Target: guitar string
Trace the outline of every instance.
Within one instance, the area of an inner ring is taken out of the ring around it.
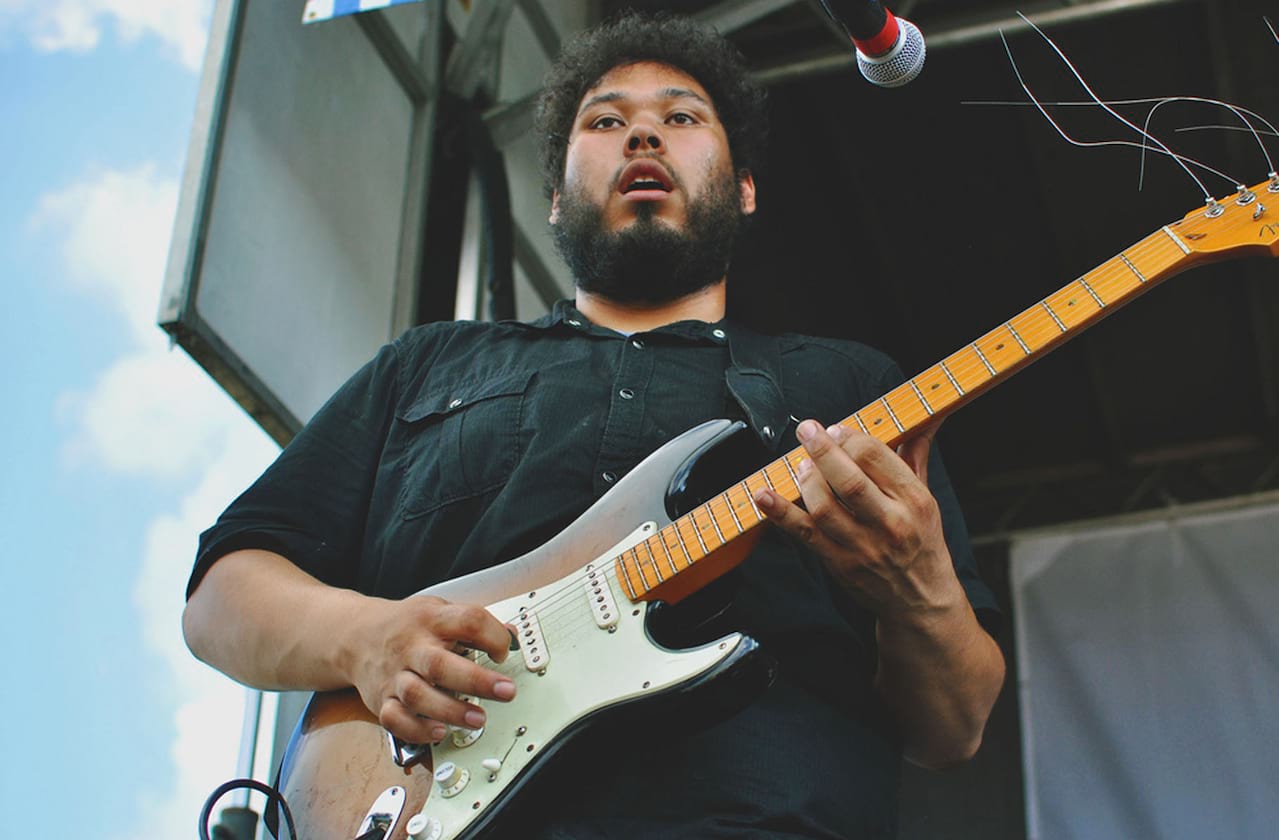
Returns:
[[[1023,338],[1029,345],[1033,345],[1037,349],[1031,354],[1042,352],[1042,347],[1056,337],[1067,335],[1054,326],[1050,326],[1049,319],[1033,308],[1025,313],[1020,314],[1034,313],[1036,319],[1030,328],[1023,325]],[[1125,278],[1127,283],[1122,283],[1127,289],[1121,289],[1119,298],[1140,288],[1132,285],[1132,276],[1127,269],[1122,269],[1115,265],[1113,258],[1110,262],[1091,272],[1093,281],[1100,290],[1108,292],[1110,282],[1118,278]],[[723,513],[716,513],[716,507],[727,513],[727,505],[722,503],[722,493],[714,498],[712,502],[694,511],[689,518],[693,527],[697,527],[705,533],[705,528],[697,524],[696,517],[697,510],[706,510],[708,516],[715,516],[717,520],[725,518]],[[907,423],[913,426],[918,422],[926,422],[928,418],[926,411],[921,415],[922,405],[916,408],[911,404],[907,409],[899,408],[899,415],[905,415]],[[1131,254],[1131,258],[1139,259],[1147,255],[1143,252],[1152,250],[1152,244],[1149,238],[1130,249],[1125,254]],[[636,572],[644,577],[642,569],[646,566],[651,567],[655,561],[646,559],[636,551]],[[1163,239],[1155,233],[1153,241],[1158,243],[1158,250],[1168,250],[1171,246],[1171,242]],[[554,613],[552,604],[548,603],[538,613],[549,615]],[[1048,300],[1069,289],[1068,285],[1044,300]],[[740,529],[739,534],[752,529],[755,523],[748,523],[745,528]],[[655,537],[638,543],[637,547],[651,542]],[[609,562],[615,565],[616,557]],[[1079,329],[1078,325],[1071,329]],[[658,576],[653,572],[652,577]],[[732,490],[737,489],[735,484]],[[746,510],[744,505],[741,510]],[[678,525],[678,522],[670,525]],[[633,549],[625,553],[630,553]]]
[[[729,503],[724,501],[724,495],[737,493],[742,483],[748,483],[769,469],[776,470],[783,460],[798,460],[803,458],[803,448],[798,448],[726,490],[688,514],[664,526],[657,534],[640,541],[633,547],[598,564],[597,568],[607,577],[615,577],[608,572],[615,571],[619,560],[634,550],[636,572],[644,579],[641,567],[648,567],[650,577],[661,580],[666,577],[653,570],[653,564],[661,562],[656,551],[652,553],[654,559],[648,560],[638,553],[638,547],[651,544],[655,540],[663,539],[666,532],[675,530],[682,523],[705,533],[705,529],[696,523],[696,513],[700,511],[709,517],[713,515],[721,526],[728,517]],[[1156,232],[1083,276],[1100,296],[1104,292],[1112,292],[1117,280],[1121,290],[1115,297],[1101,296],[1111,306],[1140,289],[1142,285],[1133,285],[1135,278],[1130,268],[1115,264],[1123,255],[1135,262],[1140,262],[1146,257],[1175,249],[1173,242]],[[1009,319],[1008,324],[1022,316],[1034,318],[1030,326],[1023,325],[1019,333],[1028,346],[1035,348],[1025,359],[1032,362],[1054,338],[1071,337],[1071,331],[1080,330],[1082,325],[1078,324],[1064,332],[1043,312],[1033,306]],[[586,580],[585,576],[565,580],[564,591],[539,605],[536,610],[540,623],[551,622],[563,602],[577,595],[590,601],[585,588],[576,593],[572,591]],[[976,372],[987,384],[1007,374],[1007,366],[991,377],[988,371],[982,372],[983,365],[974,353],[965,353],[966,347],[942,361],[948,361],[961,354],[965,357],[953,364],[952,372],[958,380]],[[894,407],[898,420],[909,430],[929,421],[932,417],[917,399]],[[1245,225],[1252,219],[1246,209],[1225,220],[1212,220],[1228,229]],[[924,374],[933,372],[940,365],[933,365],[884,396],[888,400],[893,396],[906,397],[909,392],[909,383]],[[767,520],[757,519],[753,522],[744,522],[737,535],[728,536],[720,545],[726,544],[736,537],[750,531]],[[1069,291],[1076,280],[1048,295],[1040,304]],[[860,409],[840,423],[848,424],[858,414],[876,406],[876,402]],[[774,479],[772,483],[785,482],[798,494],[798,489],[786,474],[784,479]],[[708,544],[709,551],[694,559],[685,569],[703,559],[719,545],[713,547]],[[981,337],[977,341],[996,335],[1006,327],[1000,326]],[[944,412],[954,410],[948,407],[957,400],[939,404]],[[753,505],[745,504],[737,506],[742,511],[753,511]],[[619,601],[614,593],[614,603],[639,603],[628,601]],[[645,583],[645,593],[656,588]],[[757,485],[762,486],[764,481],[756,481]],[[716,515],[717,505],[720,513]],[[592,616],[591,623],[596,626]]]
[[[1032,327],[1028,328],[1023,324],[1023,339],[1030,345],[1037,347],[1031,355],[1041,352],[1044,345],[1056,337],[1069,335],[1061,331],[1033,307],[1020,315],[1031,313],[1036,317]],[[1112,264],[1117,257],[1091,272],[1094,289],[1102,291],[1110,291],[1109,286],[1110,282],[1119,278],[1123,278],[1127,281],[1120,284],[1127,287],[1121,290],[1119,298],[1141,287],[1132,286],[1132,276],[1129,270]],[[705,532],[705,528],[697,524],[695,514],[699,511],[705,511],[707,516],[715,516],[717,521],[725,519],[728,507],[722,498],[724,494],[719,494],[709,503],[694,510],[686,523]],[[1171,240],[1165,240],[1157,234],[1152,235],[1123,254],[1139,260],[1157,243],[1155,250],[1168,250],[1172,245]],[[927,422],[929,415],[923,410],[922,403],[917,409],[912,403],[906,408],[898,407],[899,420],[905,419],[904,425],[914,426],[918,422]],[[636,571],[645,581],[645,592],[656,587],[649,587],[641,568],[650,567],[650,576],[657,578],[657,574],[651,571],[652,563],[661,561],[648,560],[636,551]],[[538,610],[539,616],[545,616],[549,619],[555,612],[555,599],[545,603]],[[637,543],[636,547],[650,543],[662,535],[660,531],[659,534]],[[753,523],[749,522],[738,533],[744,533],[751,530],[758,521]],[[1048,296],[1048,300],[1068,290],[1071,284]],[[604,566],[615,566],[619,557],[612,557]],[[663,528],[664,531],[678,525],[684,518]],[[570,581],[567,589],[571,589],[573,583],[581,583],[581,578],[576,581]],[[801,449],[789,455],[801,457]],[[738,485],[734,485],[727,493],[735,492]],[[905,392],[889,392],[903,397]],[[970,362],[969,368],[978,366],[976,362]],[[566,592],[565,596],[571,597],[573,592]],[[776,464],[769,464],[770,468],[776,469]],[[1047,332],[1047,340],[1041,342],[1044,336]],[[623,555],[630,553],[634,549],[629,549]],[[741,510],[746,511],[746,506],[742,505]],[[716,514],[717,506],[721,512]],[[704,559],[704,555],[696,560]],[[1241,220],[1245,225],[1247,220]],[[1070,329],[1080,329],[1076,326]],[[655,557],[658,553],[652,552]],[[1009,320],[1015,320],[1017,316]],[[585,596],[585,590],[581,594]],[[992,378],[986,377],[988,381]],[[731,537],[726,541],[731,541]]]

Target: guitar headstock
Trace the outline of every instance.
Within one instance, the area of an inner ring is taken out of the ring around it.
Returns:
[[[1192,211],[1169,227],[1191,251],[1211,259],[1240,255],[1240,251],[1279,256],[1279,178],[1274,178],[1256,185],[1235,195]]]

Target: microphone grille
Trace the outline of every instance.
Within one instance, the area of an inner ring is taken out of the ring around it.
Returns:
[[[916,78],[922,70],[926,51],[924,40],[919,28],[907,20],[898,17],[899,37],[891,49],[881,57],[868,57],[858,49],[856,53],[859,70],[866,79],[877,86],[890,88],[902,86]]]

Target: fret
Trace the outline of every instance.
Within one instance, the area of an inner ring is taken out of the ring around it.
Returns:
[[[721,494],[727,504],[728,510],[733,520],[739,534],[745,531],[740,520],[735,512],[733,503],[728,491],[726,490]]]
[[[1168,226],[1161,227],[1161,229],[1182,251],[1187,256],[1191,255],[1192,251]]]
[[[743,480],[740,484],[745,491],[747,499],[758,521],[763,521],[765,517],[764,517],[753,499],[753,494],[746,480]]]
[[[957,381],[952,381],[945,373],[940,365],[935,365],[917,374],[912,381],[922,394],[927,408],[931,409],[930,415],[944,413],[948,407],[964,396],[957,387]]]
[[[965,391],[951,371],[944,360],[938,365],[961,398],[965,393]]]
[[[693,565],[694,561],[687,547],[687,545],[681,532],[678,522],[672,524],[673,529],[677,539],[680,548],[686,558],[687,564],[686,568]]]
[[[1084,277],[1080,277],[1077,282],[1080,283],[1097,304],[1099,308],[1104,308],[1108,305],[1097,293]]]
[[[789,455],[784,457],[780,460],[786,468],[795,487],[798,491],[799,485],[798,476],[789,461]]]
[[[989,372],[991,377],[997,376],[997,372],[980,348],[976,343],[974,343],[970,346],[973,348],[983,364]]]
[[[693,533],[701,549],[703,557],[710,553],[708,548],[702,536],[700,527],[696,524],[695,511],[683,517],[678,522],[686,521],[692,524]]]
[[[946,368],[953,374],[958,385],[967,393],[972,392],[986,385],[990,380],[989,368],[982,363],[976,349],[970,345],[962,348],[945,359]]]
[[[1047,299],[1046,299],[1040,303],[1045,310],[1063,333],[1068,331],[1067,327],[1052,308]]]
[[[904,427],[893,410],[886,397],[880,399],[880,401],[884,406],[887,411],[889,416],[899,433],[904,432],[905,428]]]
[[[1031,355],[1032,351],[1015,328],[1012,325],[1010,320],[1003,325],[1010,333],[1024,352],[1027,355]]]
[[[659,584],[665,579],[656,563],[652,561],[652,555],[649,551],[650,559],[649,565],[653,572],[657,576]],[[637,546],[631,550],[635,553],[637,565],[642,568],[643,562],[638,553],[638,546]]]
[[[625,587],[632,602],[636,601],[638,598],[637,594],[624,563],[624,555],[619,555],[615,561],[615,574],[620,580]]]
[[[1120,253],[1119,257],[1122,261],[1138,279],[1143,285],[1148,281],[1142,273],[1125,254]]]
[[[712,505],[708,503],[697,509],[705,511],[717,535],[721,545],[727,542],[714,515]],[[694,519],[695,525],[696,520]]]
[[[636,569],[638,574],[642,590],[647,591],[653,587],[649,585],[644,573],[643,567],[639,560],[637,552],[632,548],[628,553],[633,555]],[[658,581],[660,584],[660,575]]]
[[[935,413],[914,379],[908,381],[916,396],[919,400],[928,415],[931,416]]]
[[[679,571],[675,564],[671,553],[664,537],[663,538],[660,533],[656,538],[663,549],[673,575],[677,575]]]
[[[777,492],[777,489],[768,472],[768,466],[759,472],[763,477],[767,486],[768,486],[770,490]]]
[[[858,413],[854,413],[852,416],[857,422],[861,430],[865,434],[870,435],[870,431]]]

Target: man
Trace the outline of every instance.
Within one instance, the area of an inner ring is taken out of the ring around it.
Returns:
[[[595,30],[569,44],[548,80],[539,115],[555,239],[576,277],[576,298],[533,324],[442,323],[410,331],[383,351],[338,392],[274,464],[202,537],[183,627],[193,653],[237,679],[263,688],[324,690],[353,686],[386,729],[410,742],[438,741],[449,726],[481,727],[486,703],[512,701],[515,684],[458,653],[461,643],[503,661],[510,643],[506,626],[480,606],[409,596],[427,585],[522,555],[560,531],[649,452],[688,427],[725,414],[746,420],[761,450],[776,458],[789,417],[816,417],[791,427],[810,455],[799,472],[803,508],[761,488],[753,501],[777,526],[724,586],[735,595],[723,618],[756,636],[779,659],[777,682],[739,713],[704,727],[662,727],[658,737],[569,760],[556,791],[539,798],[520,834],[550,837],[880,837],[894,833],[896,768],[901,754],[930,767],[960,762],[973,754],[1003,677],[1003,658],[976,618],[992,612],[994,600],[976,577],[957,505],[925,437],[894,452],[865,435],[825,427],[900,382],[900,372],[880,354],[853,343],[793,336],[764,337],[724,320],[729,254],[741,223],[753,211],[764,102],[730,45],[684,20],[631,16]]]

